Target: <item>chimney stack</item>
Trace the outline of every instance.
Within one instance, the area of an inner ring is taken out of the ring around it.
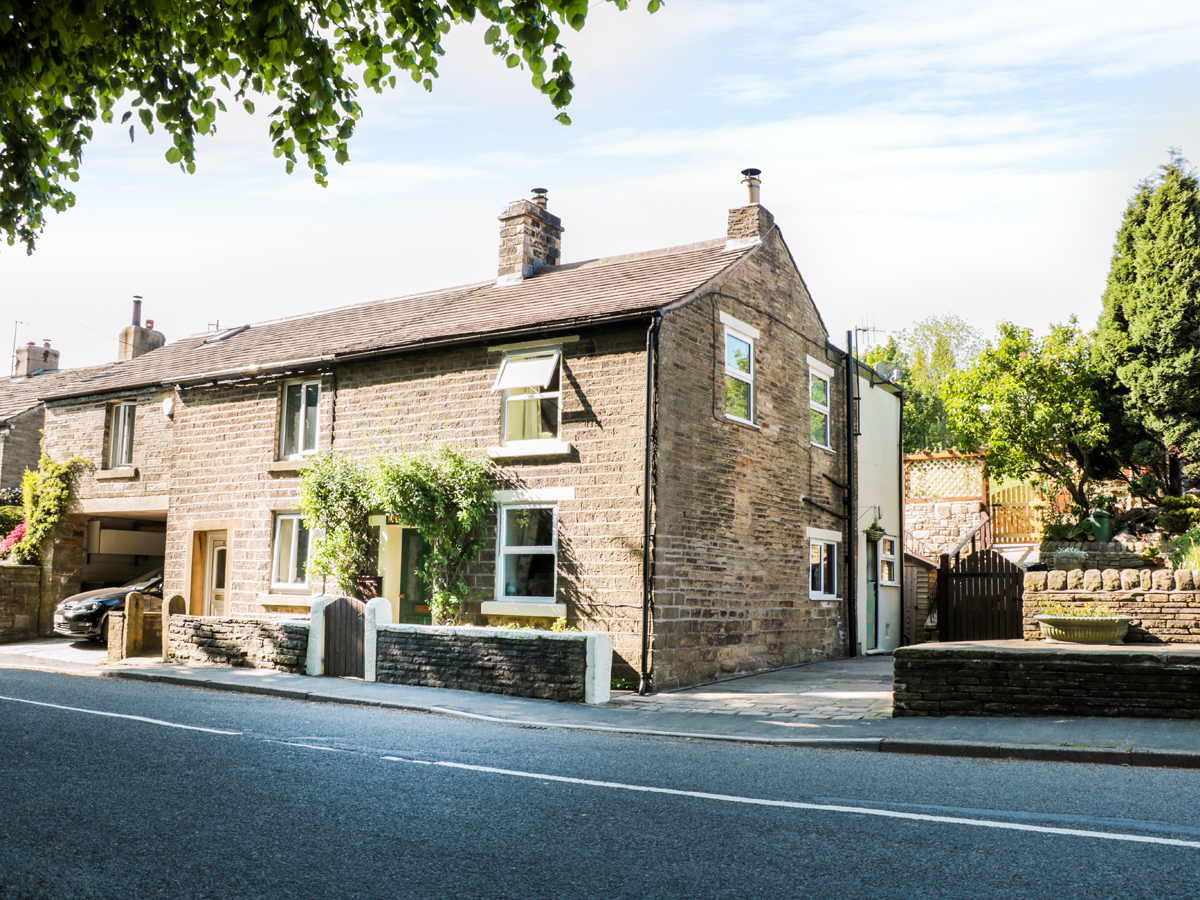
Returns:
[[[166,342],[165,337],[162,333],[153,330],[154,321],[148,318],[145,328],[141,326],[142,297],[134,295],[132,324],[123,328],[119,336],[118,362],[130,360],[163,346]]]
[[[52,349],[50,341],[46,340],[41,348],[31,341],[16,350],[16,366],[15,377],[25,377],[57,371],[59,367],[60,352]]]
[[[535,275],[540,268],[558,264],[561,258],[561,220],[547,211],[547,191],[543,188],[534,188],[532,200],[520,200],[510,203],[498,217],[502,224],[497,285],[502,286],[516,284]]]
[[[761,170],[754,168],[747,168],[740,173],[744,176],[743,183],[748,187],[749,201],[746,206],[729,210],[726,250],[744,249],[761,243],[763,238],[772,229],[774,222],[773,215],[760,205]]]

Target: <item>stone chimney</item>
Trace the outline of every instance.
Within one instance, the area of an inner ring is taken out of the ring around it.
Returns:
[[[57,371],[59,367],[60,352],[51,348],[50,341],[46,340],[41,348],[33,342],[29,342],[16,350],[16,366],[15,377],[25,377]]]
[[[759,244],[772,228],[774,223],[773,215],[760,204],[761,169],[749,168],[742,171],[744,178],[743,183],[747,185],[749,197],[747,206],[729,210],[726,250],[741,249]]]
[[[167,341],[162,333],[153,330],[154,320],[147,320],[145,328],[141,324],[141,297],[134,297],[132,324],[123,328],[119,336],[119,344],[118,361],[127,361],[163,346]]]
[[[510,203],[497,218],[502,222],[497,285],[501,286],[515,284],[534,276],[541,267],[559,264],[561,257],[561,219],[547,212],[546,188],[534,188],[532,200],[521,200]]]

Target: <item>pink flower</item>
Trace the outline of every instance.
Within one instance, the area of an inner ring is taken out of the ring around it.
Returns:
[[[21,522],[0,544],[0,557],[5,556],[15,544],[19,543],[24,538],[26,531],[26,522]]]

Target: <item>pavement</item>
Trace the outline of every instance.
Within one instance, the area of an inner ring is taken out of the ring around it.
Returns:
[[[159,658],[145,657],[108,665],[104,647],[64,638],[50,638],[0,646],[0,668],[24,668],[153,682],[317,702],[370,706],[486,720],[529,728],[557,728],[690,739],[973,758],[1049,760],[1119,765],[1200,768],[1200,721],[1119,718],[890,717],[892,658],[885,655],[812,663],[644,697],[616,691],[608,704],[591,706],[425,687],[369,683],[357,679],[313,677],[267,670],[163,664]]]

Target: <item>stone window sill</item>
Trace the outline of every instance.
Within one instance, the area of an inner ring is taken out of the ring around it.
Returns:
[[[260,605],[269,606],[303,607],[310,608],[312,604],[312,595],[307,593],[301,594],[289,594],[274,592],[270,593],[261,593],[256,596]]]
[[[137,477],[138,473],[138,468],[133,466],[127,466],[111,469],[95,471],[95,479],[99,481],[120,480],[129,480]]]
[[[725,420],[730,423],[755,430],[760,431],[762,430],[761,426],[753,422],[729,414],[725,414]]]
[[[268,471],[272,473],[285,474],[298,474],[308,459],[289,459],[270,462],[268,465]]]
[[[536,440],[516,443],[510,445],[488,447],[485,452],[489,458],[496,459],[525,458],[568,455],[574,450],[571,443],[549,440]]]
[[[486,601],[481,603],[481,613],[485,615],[496,615],[553,618],[564,618],[567,613],[567,607],[565,603],[546,602],[510,602]]]

